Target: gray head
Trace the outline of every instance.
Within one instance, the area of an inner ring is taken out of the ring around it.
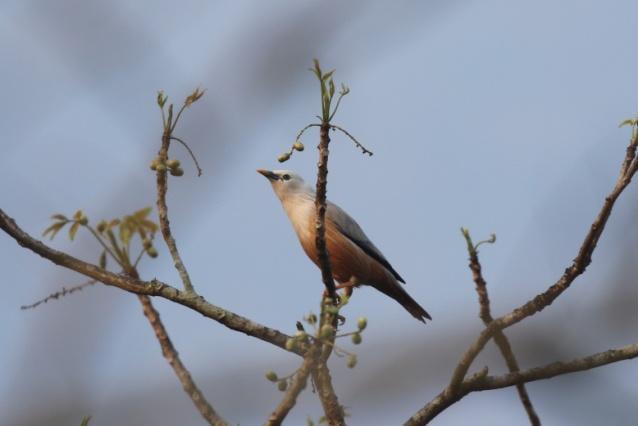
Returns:
[[[290,195],[302,193],[312,193],[312,189],[305,184],[303,178],[294,172],[289,170],[274,170],[272,171],[263,169],[259,169],[256,171],[267,178],[271,184],[276,194],[282,201]]]

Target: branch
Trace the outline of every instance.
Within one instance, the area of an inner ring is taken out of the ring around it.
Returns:
[[[201,296],[196,296],[191,293],[184,292],[158,280],[144,281],[113,273],[59,251],[53,249],[25,233],[4,211],[0,208],[0,228],[13,238],[22,246],[60,266],[70,269],[108,285],[113,286],[132,293],[150,296],[157,296],[185,306],[233,330],[238,331],[285,349],[285,345],[290,336],[241,316],[210,303]],[[305,352],[305,348],[296,348],[290,351],[302,356]]]
[[[622,165],[620,174],[612,191],[605,199],[604,203],[579,249],[577,256],[558,281],[545,291],[526,303],[492,322],[479,336],[466,352],[454,373],[451,384],[454,389],[459,386],[474,359],[497,330],[502,330],[521,321],[526,318],[539,312],[549,305],[565,291],[578,276],[582,274],[591,262],[591,257],[601,236],[616,201],[631,181],[638,168],[638,162],[633,154],[638,143],[638,138],[634,135],[627,149],[626,155]]]
[[[287,390],[281,402],[271,414],[265,426],[276,426],[281,425],[283,421],[290,411],[295,406],[298,395],[306,388],[308,378],[313,368],[316,361],[316,352],[314,344],[313,347],[308,351],[300,368],[297,370],[290,386]]]
[[[498,389],[539,380],[548,379],[560,375],[589,370],[609,364],[638,357],[638,344],[633,344],[564,362],[556,362],[524,371],[511,373],[500,376],[487,376],[487,369],[484,369],[470,378],[463,381],[457,394],[451,395],[448,388],[442,392],[414,415],[403,425],[408,426],[413,426],[426,424],[447,408],[471,392]]]
[[[194,293],[194,289],[187,271],[182,261],[177,248],[175,240],[172,235],[168,215],[168,208],[166,203],[167,183],[167,173],[166,168],[156,170],[157,180],[157,205],[161,231],[177,270],[187,293]],[[172,130],[168,125],[164,131],[162,138],[162,143],[158,155],[160,163],[165,164],[168,159],[168,152],[170,144]],[[183,109],[182,107],[180,115]]]
[[[142,306],[143,312],[150,324],[160,345],[164,357],[173,369],[184,390],[192,401],[197,409],[205,420],[212,426],[226,426],[227,424],[214,410],[195,383],[188,370],[182,362],[161,320],[159,313],[154,307],[149,296],[142,295],[136,295]],[[132,267],[126,270],[126,275],[134,279],[138,279],[139,275],[137,270]]]
[[[487,284],[482,275],[482,270],[478,255],[477,246],[474,246],[468,230],[461,230],[467,241],[470,260],[469,266],[472,272],[473,281],[475,282],[480,306],[480,317],[486,326],[490,324],[493,320],[491,313],[490,302],[487,288]],[[520,370],[518,363],[512,349],[509,341],[502,330],[498,330],[494,336],[494,340],[505,360],[508,368],[510,372],[514,373]],[[540,426],[541,422],[535,411],[525,386],[522,382],[516,385],[520,400],[527,414],[531,424],[534,426]]]
[[[325,224],[326,202],[328,163],[329,150],[328,148],[330,140],[329,135],[330,124],[326,122],[320,126],[320,134],[318,170],[317,176],[315,205],[316,213],[316,234],[315,241],[323,282],[331,299],[335,302],[336,298],[335,285],[333,280],[330,262],[325,240]]]
[[[170,139],[178,142],[182,144],[188,152],[190,155],[197,169],[198,175],[199,176],[203,175],[202,174],[202,170],[198,162],[196,157],[191,149],[186,142],[181,139],[171,135]]]
[[[325,361],[318,364],[316,368],[312,370],[313,379],[328,422],[329,426],[338,426],[345,425],[344,414],[333,387],[330,372]]]
[[[360,143],[359,144],[358,140],[342,127],[336,125],[330,124],[330,128],[334,130],[338,130],[345,134],[346,136],[350,138],[359,149],[361,149],[362,153],[371,156],[374,154],[366,148]]]
[[[327,325],[333,328],[327,337],[324,335],[322,339],[318,339],[315,343],[319,351],[317,363],[312,370],[313,381],[316,386],[318,395],[325,413],[326,418],[330,426],[341,425],[345,425],[344,414],[343,410],[339,402],[333,386],[329,368],[327,366],[327,362],[333,351],[338,322],[338,315],[332,312],[334,299],[329,299],[324,298],[321,303],[321,308],[319,328],[319,336],[321,336]]]
[[[449,384],[437,397],[427,404],[413,417],[421,421],[406,424],[425,424],[428,420],[418,414],[424,410],[431,404],[449,406],[460,399],[465,376],[475,358],[481,351],[489,340],[497,333],[541,311],[548,306],[566,290],[578,276],[582,274],[591,262],[591,258],[608,220],[615,203],[629,183],[638,169],[638,162],[635,155],[638,144],[638,133],[634,131],[621,166],[620,174],[611,193],[606,197],[602,207],[591,226],[583,241],[576,257],[556,283],[551,286],[545,291],[511,312],[489,323],[465,352],[455,369]],[[437,411],[430,419],[441,411]]]
[[[162,350],[162,353],[175,372],[184,390],[193,402],[195,406],[202,416],[210,425],[219,426],[227,424],[214,410],[195,383],[189,372],[180,359],[177,351],[173,345],[161,320],[158,311],[154,308],[149,296],[137,295],[142,306],[144,314],[147,318],[154,332]]]
[[[34,303],[28,305],[24,305],[20,307],[21,310],[25,310],[35,308],[41,304],[46,303],[51,300],[60,298],[73,293],[77,291],[80,291],[86,287],[93,285],[98,281],[93,279],[79,285],[68,288],[63,287],[60,291],[53,293],[46,297]]]

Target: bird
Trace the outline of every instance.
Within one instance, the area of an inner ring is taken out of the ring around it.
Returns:
[[[426,319],[431,320],[431,316],[406,292],[402,285],[405,281],[367,236],[357,222],[347,213],[334,203],[327,200],[325,218],[325,240],[333,277],[337,289],[344,289],[349,296],[355,286],[369,285],[397,301],[415,318],[424,323]],[[257,171],[268,179],[276,195],[279,199],[307,256],[319,267],[321,268],[315,242],[316,227],[315,190],[305,183],[302,177],[290,170],[273,170],[257,169]]]

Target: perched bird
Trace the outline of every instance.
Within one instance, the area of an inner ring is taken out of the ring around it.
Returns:
[[[370,241],[356,221],[338,206],[328,201],[325,218],[325,239],[333,277],[337,284],[336,288],[351,292],[353,287],[369,285],[399,302],[412,316],[423,322],[431,317],[403,288],[400,283],[406,283],[394,269],[376,246]],[[292,171],[280,170],[273,171],[258,169],[257,171],[268,179],[288,216],[306,254],[316,265],[320,266],[315,241],[316,227],[315,191],[305,183],[303,179]]]

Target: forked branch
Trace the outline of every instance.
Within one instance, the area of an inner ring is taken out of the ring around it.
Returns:
[[[416,425],[425,424],[448,406],[452,404],[474,389],[464,392],[465,377],[476,356],[480,353],[490,339],[503,330],[541,311],[548,306],[566,290],[578,276],[582,274],[591,262],[592,255],[603,232],[615,203],[628,185],[638,169],[638,162],[636,158],[636,150],[638,146],[638,132],[634,129],[621,166],[619,176],[611,192],[605,199],[602,207],[586,235],[579,249],[576,257],[560,278],[544,292],[509,313],[494,320],[483,330],[463,355],[455,369],[449,384],[437,397],[428,403],[405,424]],[[596,357],[613,362],[628,357],[603,356],[597,353]],[[634,357],[632,347],[620,353],[630,353]],[[615,350],[603,353],[618,354]],[[560,374],[560,370],[554,373],[551,377]],[[526,382],[522,380],[512,384]],[[514,375],[523,373],[509,373]],[[566,373],[573,370],[565,370]]]

